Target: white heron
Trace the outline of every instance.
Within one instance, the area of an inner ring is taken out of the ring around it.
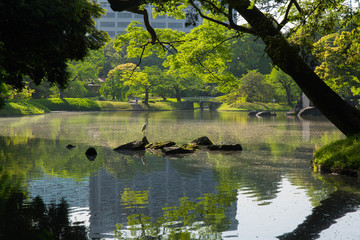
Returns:
[[[147,118],[146,116],[145,121],[144,125],[143,125],[141,130],[144,134],[145,135],[146,130],[148,123],[148,116]]]

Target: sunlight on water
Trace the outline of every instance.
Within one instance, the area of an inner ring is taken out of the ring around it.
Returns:
[[[276,237],[285,232],[289,232],[304,220],[306,216],[310,214],[312,207],[309,201],[305,190],[299,188],[291,184],[288,179],[284,178],[281,182],[279,190],[276,197],[265,204],[263,201],[259,202],[256,198],[249,196],[247,191],[238,190],[236,218],[238,222],[238,226],[236,231],[226,232],[223,233],[224,238],[229,239],[277,239]]]
[[[360,217],[360,209],[359,209],[355,212],[346,214],[345,216],[337,220],[335,224],[329,228],[320,233],[320,237],[317,239],[322,240],[336,239],[347,240],[351,240],[360,239],[359,227]]]

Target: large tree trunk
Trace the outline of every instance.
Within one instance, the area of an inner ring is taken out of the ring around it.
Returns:
[[[175,88],[175,91],[177,102],[181,102],[181,90],[177,88]]]
[[[147,88],[145,88],[145,91],[144,104],[148,105],[149,101],[149,89]]]
[[[286,88],[285,90],[286,92],[288,105],[292,107],[293,107],[292,101],[291,90],[290,88]]]
[[[286,73],[291,76],[306,95],[313,103],[337,128],[347,136],[350,136],[360,132],[360,112],[355,108],[348,104],[319,78],[301,56],[300,52],[297,46],[291,45],[284,37],[278,29],[274,21],[267,17],[259,10],[255,6],[249,9],[250,1],[246,0],[230,0],[231,4],[251,26],[259,37],[265,42],[266,46],[265,50],[273,62],[277,66]]]

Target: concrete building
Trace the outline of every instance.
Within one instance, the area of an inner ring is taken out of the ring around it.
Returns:
[[[98,0],[98,2],[102,8],[106,9],[106,15],[102,16],[102,18],[96,20],[97,25],[97,29],[102,30],[108,32],[109,36],[113,39],[116,35],[127,32],[125,30],[131,21],[137,21],[143,24],[143,17],[141,14],[137,14],[125,11],[123,12],[115,12],[110,8],[110,4],[105,0]],[[168,28],[179,31],[188,32],[193,28],[193,26],[187,27],[185,25],[185,20],[183,19],[180,20],[166,15],[162,15],[164,16],[159,16],[155,18],[149,18],[150,22],[153,28]],[[146,9],[148,10],[149,16],[152,16],[152,7],[147,5]]]

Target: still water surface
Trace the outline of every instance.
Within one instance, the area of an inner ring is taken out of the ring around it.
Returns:
[[[325,119],[301,120],[280,115],[275,118],[249,118],[246,113],[195,111],[174,112],[81,112],[58,112],[37,116],[9,118],[0,118],[0,174],[15,179],[30,201],[38,195],[47,204],[60,202],[63,198],[70,206],[70,221],[86,225],[87,237],[91,239],[125,239],[153,237],[178,239],[360,239],[360,212],[359,181],[354,178],[314,173],[309,166],[314,150],[332,141],[343,137],[339,131]],[[242,152],[219,153],[202,150],[190,155],[179,157],[165,157],[143,152],[127,155],[114,152],[112,148],[144,137],[140,129],[148,116],[149,123],[146,134],[149,141],[160,141],[173,140],[180,146],[202,136],[207,136],[215,143],[239,143],[244,147]],[[95,147],[98,153],[95,161],[89,161],[84,154],[88,147]],[[1,198],[9,197],[1,186]],[[77,146],[70,150],[65,147],[69,144]]]

